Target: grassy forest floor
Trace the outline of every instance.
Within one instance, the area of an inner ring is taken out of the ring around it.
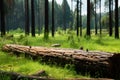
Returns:
[[[73,48],[80,49],[78,48],[83,47],[85,51],[86,49],[90,50],[94,50],[108,52],[119,53],[120,51],[119,47],[120,45],[120,39],[114,39],[114,37],[108,37],[108,35],[102,35],[101,38],[98,34],[97,36],[93,35],[92,35],[90,39],[90,37],[82,36],[84,37],[79,37],[75,36],[75,32],[71,31],[67,31],[65,35],[62,31],[58,31],[55,36],[56,37],[52,38],[51,35],[48,40],[46,40],[43,38],[43,34],[39,35],[41,36],[36,35],[36,37],[29,37],[31,36],[26,37],[25,38],[24,33],[19,33],[19,30],[18,33],[14,31],[11,31],[10,34],[5,36],[6,37],[0,38],[0,47],[1,49],[4,44],[18,44],[25,45],[36,46],[40,46],[51,47],[52,44],[56,44],[56,43],[61,45],[60,49],[61,48]],[[68,66],[70,67],[68,68],[67,64],[64,68],[52,65],[48,65],[44,63],[40,63],[39,61],[35,61],[29,60],[24,58],[24,55],[22,55],[19,58],[13,55],[8,55],[8,53],[2,52],[0,49],[0,70],[10,71],[14,71],[20,73],[28,75],[32,74],[40,70],[45,70],[50,77],[63,79],[66,78],[88,78],[90,77],[89,74],[85,73],[87,74],[84,76],[82,76],[78,74],[77,75],[72,66]],[[9,36],[12,34],[14,34],[14,37]]]

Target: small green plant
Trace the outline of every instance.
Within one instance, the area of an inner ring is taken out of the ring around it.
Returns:
[[[24,35],[20,35],[18,39],[18,41],[20,41],[26,37]]]
[[[84,35],[86,36],[83,37],[87,40],[90,40],[91,38],[91,36]]]
[[[59,35],[63,35],[64,34],[62,29],[59,27],[58,26],[57,32]]]
[[[48,40],[49,38],[49,33],[47,32],[45,32],[44,36],[44,40]]]
[[[72,30],[68,29],[66,31],[67,34],[72,34]]]
[[[73,34],[69,35],[67,40],[69,41],[69,44],[71,48],[78,48],[78,47],[75,40],[73,35],[71,35]]]
[[[23,45],[30,45],[30,43],[28,39],[26,37],[26,41],[25,39]]]
[[[15,29],[17,30],[10,30],[11,35],[12,34],[21,33],[25,32],[20,28]]]

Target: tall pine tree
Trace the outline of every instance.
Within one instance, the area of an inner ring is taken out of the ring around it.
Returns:
[[[90,36],[90,13],[91,15],[90,6],[90,0],[87,0],[87,32],[86,30],[87,34],[85,35]]]
[[[119,21],[118,8],[118,0],[115,0],[115,38],[118,39],[119,37]]]
[[[102,15],[101,17],[101,0],[99,0],[99,2],[100,14],[99,24],[100,28],[100,36],[102,34],[102,30],[101,19]]]
[[[52,0],[52,37],[54,37],[55,28],[54,25],[54,0]]]
[[[79,0],[77,0],[77,15],[76,19],[77,23],[76,27],[77,31],[77,37],[79,34]]]
[[[68,0],[63,0],[62,4],[62,8],[63,20],[62,19],[63,23],[63,27],[65,31],[66,29],[69,25],[71,20],[73,20],[71,18],[71,14],[70,7],[67,1]]]
[[[112,7],[111,4],[112,6],[111,0],[109,0],[109,36],[112,36]]]
[[[0,8],[1,20],[1,34],[2,38],[6,33],[5,28],[5,11],[4,0],[1,0],[0,4]]]
[[[82,36],[82,0],[80,0],[80,36]]]
[[[25,2],[25,35],[29,35],[29,1],[28,0],[24,0]]]
[[[48,39],[49,33],[49,19],[48,12],[48,8],[49,4],[48,6],[48,0],[45,0],[45,24],[44,37],[46,39]]]
[[[34,0],[31,0],[31,22],[32,20],[31,29],[32,37],[35,37],[35,15],[34,4]]]
[[[98,33],[98,29],[97,22],[97,6],[98,0],[94,0],[95,10],[95,35],[99,34]]]

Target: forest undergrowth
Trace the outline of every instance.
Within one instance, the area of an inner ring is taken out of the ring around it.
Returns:
[[[75,32],[73,31],[66,31],[66,34],[62,31],[61,30],[57,32],[56,33],[55,37],[51,37],[51,34],[47,41],[44,39],[43,34],[39,35],[36,35],[36,37],[26,36],[24,36],[24,33],[15,33],[11,31],[10,34],[9,34],[4,37],[0,38],[0,49],[1,49],[3,45],[8,44],[18,44],[22,45],[37,46],[51,47],[52,44],[58,44],[62,45],[58,48],[69,48],[80,49],[80,47],[83,47],[83,50],[85,50],[87,49],[91,51],[93,50],[96,51],[102,51],[106,52],[119,53],[120,51],[119,47],[120,45],[120,40],[118,39],[114,39],[114,37],[108,37],[108,35],[102,35],[102,37],[98,35],[97,36],[93,35],[90,37],[85,36],[81,37],[79,37],[75,36]],[[48,65],[44,63],[42,63],[38,61],[34,61],[30,59],[25,59],[24,55],[22,55],[19,57],[17,57],[10,53],[2,52],[2,50],[0,50],[0,70],[9,71],[14,71],[22,74],[29,75],[34,73],[40,70],[45,70],[50,77],[63,79],[66,78],[88,78],[90,77],[89,74],[85,73],[87,74],[83,76],[79,74],[78,74],[75,72],[73,67],[71,66],[66,65],[65,67],[60,67],[53,65]]]

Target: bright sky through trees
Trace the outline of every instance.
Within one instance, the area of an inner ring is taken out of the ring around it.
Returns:
[[[82,6],[82,15],[87,14],[87,0],[82,0],[83,5]],[[102,2],[102,7],[101,8],[103,13],[105,11],[104,2],[106,0],[101,0]],[[57,0],[55,1],[59,4],[63,4],[62,3],[63,0]],[[71,9],[71,0],[67,0],[70,6]],[[73,8],[74,10],[76,3],[74,1]],[[120,5],[120,0],[119,1],[119,7]],[[99,12],[99,9],[96,11]],[[48,0],[50,1],[52,0]]]

